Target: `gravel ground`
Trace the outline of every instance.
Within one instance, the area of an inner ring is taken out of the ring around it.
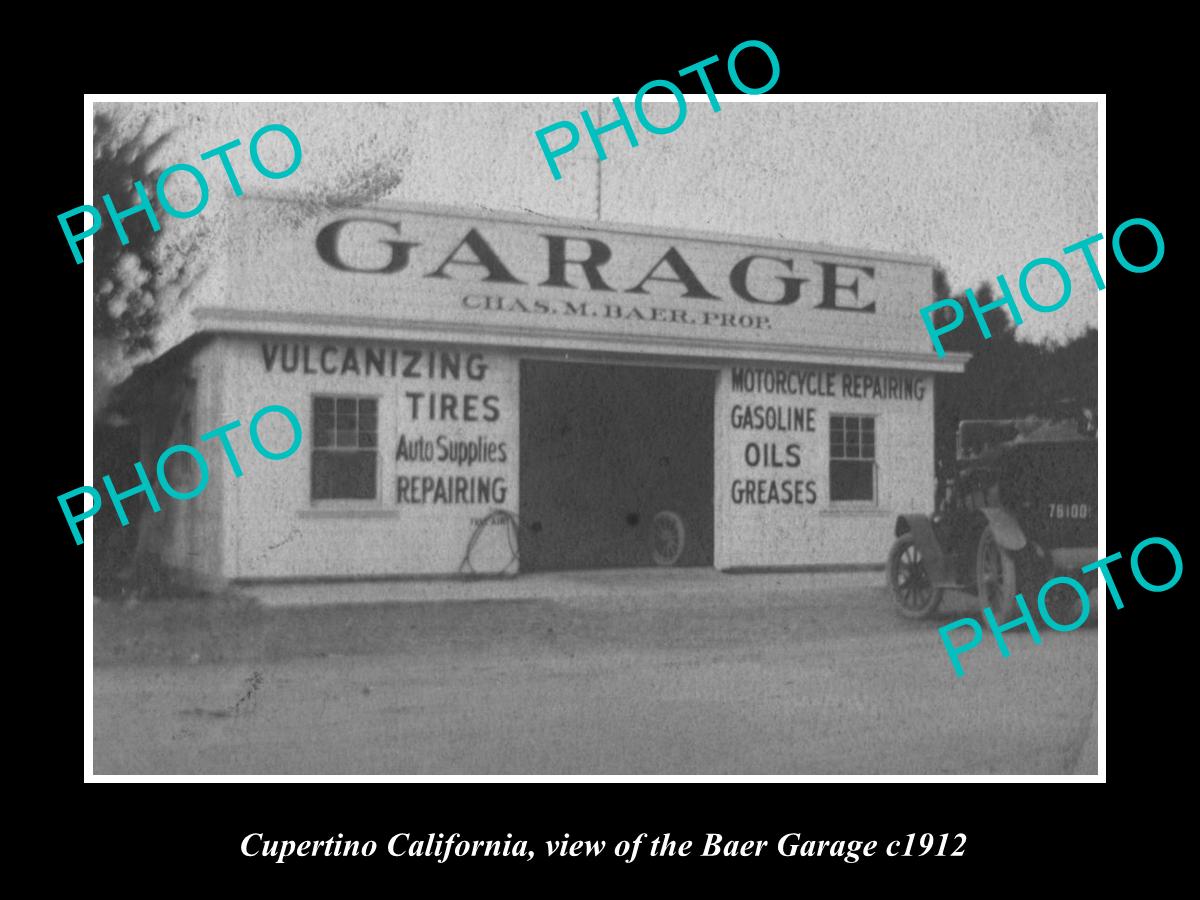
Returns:
[[[1097,630],[1045,634],[1042,645],[1011,631],[1013,654],[1005,660],[989,640],[963,657],[966,677],[955,679],[936,629],[959,612],[918,624],[898,619],[881,587],[827,587],[796,592],[777,581],[734,580],[708,592],[682,591],[620,602],[553,599],[265,608],[257,604],[161,602],[128,607],[103,602],[94,608],[94,764],[96,773],[401,774],[933,774],[954,773],[1077,774],[1096,773]]]

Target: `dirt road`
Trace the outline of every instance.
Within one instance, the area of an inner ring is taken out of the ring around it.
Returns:
[[[1042,645],[1011,631],[1012,656],[1004,660],[990,639],[963,658],[967,676],[956,680],[935,629],[952,616],[921,624],[900,621],[878,587],[765,592],[750,585],[746,596],[663,597],[658,601],[617,604],[541,601],[383,605],[277,610],[175,604],[97,605],[93,764],[97,773],[389,774],[444,773],[582,774],[1095,773],[1097,630],[1045,634]]]

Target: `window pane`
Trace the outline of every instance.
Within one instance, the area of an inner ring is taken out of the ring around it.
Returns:
[[[861,421],[861,427],[864,438],[868,435],[874,435],[874,418],[864,418],[859,421]]]
[[[842,458],[845,454],[845,438],[844,417],[840,416],[831,416],[830,421],[830,452],[831,458]]]
[[[874,445],[873,440],[865,437],[861,449],[861,458],[872,460],[875,458]]]
[[[359,398],[351,396],[318,396],[313,399],[314,421],[314,446],[311,470],[313,499],[376,499],[377,483],[378,407],[378,398]]]
[[[376,499],[376,455],[375,451],[347,452],[315,451],[312,456],[312,495],[314,499]]]
[[[846,441],[846,456],[849,458],[857,458],[859,455],[859,436],[857,428],[856,429],[851,422],[851,427],[847,428]]]
[[[351,461],[345,464],[344,481],[347,495],[355,498],[374,499],[376,494],[376,453],[369,451],[350,454],[345,454]]]
[[[874,501],[873,463],[868,461],[845,461],[833,460],[830,469],[830,500],[835,501]]]

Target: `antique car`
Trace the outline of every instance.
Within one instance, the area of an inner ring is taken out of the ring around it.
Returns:
[[[935,514],[910,513],[897,517],[894,542],[887,560],[887,578],[898,611],[907,618],[927,618],[937,610],[947,589],[974,592],[980,609],[990,607],[999,623],[1010,621],[1020,614],[1014,595],[1021,593],[1036,616],[1038,592],[1048,579],[1067,574],[1093,589],[1096,574],[1081,575],[1081,567],[1097,558],[1098,447],[1091,416],[1075,419],[963,420],[958,427],[954,472],[940,481]],[[1046,595],[1046,608],[1057,623],[1068,625],[1080,618],[1083,602],[1069,585],[1058,585]]]

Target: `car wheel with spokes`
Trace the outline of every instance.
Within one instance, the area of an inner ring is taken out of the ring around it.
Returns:
[[[986,526],[982,529],[977,549],[976,567],[977,581],[977,595],[980,609],[990,608],[997,621],[1002,624],[1013,620],[1018,611],[1015,595],[1019,592],[1017,562],[1014,554],[999,545],[990,527]]]
[[[655,514],[651,524],[650,544],[653,561],[657,566],[674,566],[683,554],[686,538],[686,530],[682,518],[675,512],[664,510]]]
[[[926,618],[934,613],[941,603],[944,590],[933,586],[920,551],[915,542],[911,533],[906,533],[898,538],[893,545],[889,554],[887,568],[889,585],[898,611],[907,618],[919,619]]]

